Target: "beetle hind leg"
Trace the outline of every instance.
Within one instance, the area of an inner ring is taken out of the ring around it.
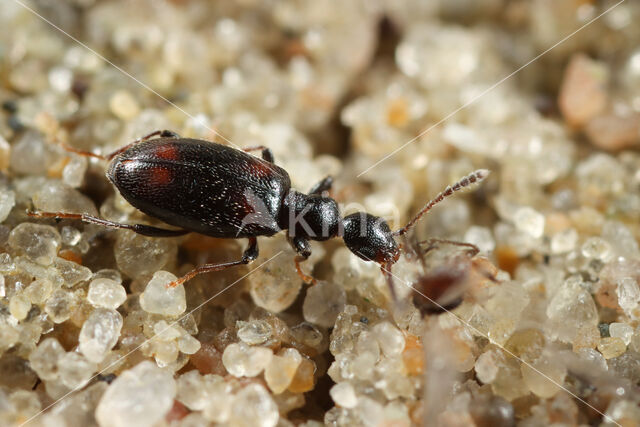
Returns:
[[[243,254],[241,260],[222,263],[212,264],[205,264],[197,267],[178,279],[168,284],[167,287],[175,287],[186,282],[199,275],[202,274],[215,271],[220,271],[231,267],[248,264],[256,259],[257,259],[259,252],[257,242],[257,238],[253,237],[249,237],[249,245]]]
[[[171,237],[180,236],[191,232],[187,230],[172,230],[160,228],[143,224],[129,224],[119,223],[92,216],[87,214],[78,214],[72,213],[31,211],[26,214],[31,217],[42,218],[69,219],[81,220],[82,222],[99,225],[110,228],[123,229],[131,230],[139,234],[152,237]]]

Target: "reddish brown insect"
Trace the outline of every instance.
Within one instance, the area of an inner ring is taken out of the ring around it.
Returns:
[[[425,241],[410,245],[414,256],[418,258],[422,265],[425,272],[412,285],[412,296],[415,306],[420,310],[422,315],[439,314],[455,309],[462,303],[464,296],[467,292],[475,274],[495,282],[496,280],[494,273],[488,270],[479,259],[475,258],[479,251],[478,247],[472,244],[442,239],[430,239]],[[448,254],[433,267],[429,267],[426,260],[428,254],[439,247],[439,245],[454,245],[464,249],[454,254]]]

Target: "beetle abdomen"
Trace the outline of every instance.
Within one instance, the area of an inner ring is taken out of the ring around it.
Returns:
[[[158,218],[169,224],[214,237],[244,237],[260,235],[271,235],[279,231],[278,224],[282,201],[291,186],[289,176],[282,168],[238,150],[215,143],[190,139],[159,138],[135,145],[115,158],[109,168],[107,175],[128,202],[148,215]]]

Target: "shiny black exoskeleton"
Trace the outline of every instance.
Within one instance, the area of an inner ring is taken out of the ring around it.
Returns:
[[[362,259],[378,262],[390,282],[390,266],[398,259],[400,252],[394,236],[404,233],[431,207],[455,191],[485,177],[487,172],[483,170],[477,171],[442,192],[433,200],[404,228],[394,232],[382,218],[361,212],[342,218],[336,201],[325,194],[332,186],[332,177],[325,178],[305,194],[291,189],[288,172],[276,165],[270,150],[262,146],[249,148],[243,151],[219,144],[201,140],[182,138],[170,131],[157,131],[107,156],[66,148],[79,154],[111,160],[106,176],[130,204],[147,214],[179,229],[165,229],[142,224],[122,224],[87,215],[50,212],[35,212],[31,216],[80,219],[86,222],[110,227],[128,229],[147,236],[166,237],[195,232],[218,238],[249,238],[249,245],[240,260],[221,264],[208,264],[198,267],[172,284],[177,285],[199,274],[251,262],[258,257],[257,236],[269,236],[286,229],[289,241],[298,255],[295,260],[299,275],[309,283],[314,279],[302,273],[298,263],[311,255],[309,240],[323,241],[340,235],[351,251]],[[245,153],[252,150],[262,150],[262,159]]]

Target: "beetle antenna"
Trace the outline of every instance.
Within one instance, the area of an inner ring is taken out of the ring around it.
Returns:
[[[434,198],[430,201],[402,228],[393,232],[394,235],[403,235],[414,226],[417,221],[427,212],[437,204],[455,192],[467,187],[475,183],[479,183],[489,175],[490,171],[486,169],[479,169],[464,177],[452,185],[448,186]]]

